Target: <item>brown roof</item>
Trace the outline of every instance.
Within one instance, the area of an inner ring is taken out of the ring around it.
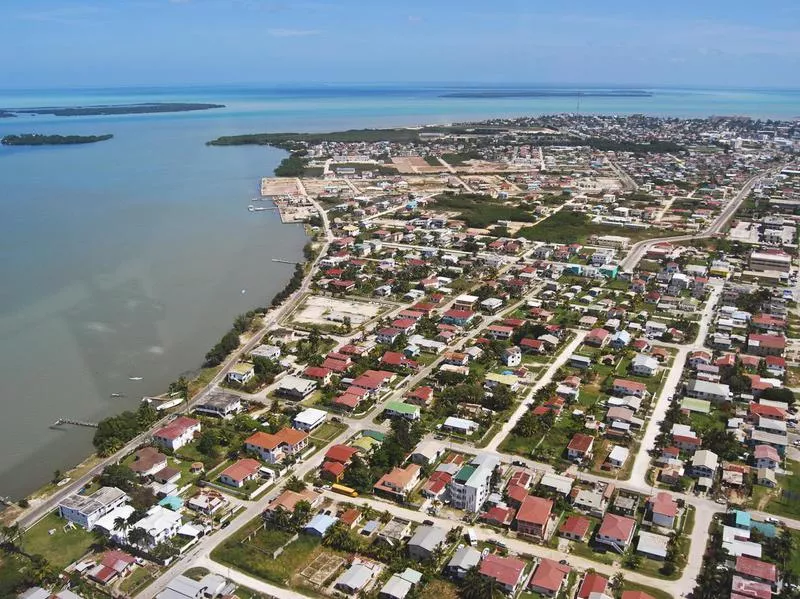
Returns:
[[[275,434],[260,432],[255,433],[245,440],[245,444],[248,444],[268,450],[273,450],[283,444],[291,446],[297,445],[308,437],[308,433],[292,428],[284,428]]]
[[[130,466],[131,470],[138,473],[149,471],[155,466],[162,463],[166,464],[167,456],[159,452],[156,448],[147,446],[141,449],[136,452],[134,461]]]
[[[246,478],[255,474],[262,465],[256,460],[251,458],[245,458],[239,460],[235,463],[224,470],[219,476],[226,476],[231,479],[237,481],[242,481]]]
[[[281,507],[289,512],[293,512],[296,505],[301,501],[307,501],[312,504],[321,496],[310,489],[307,489],[301,492],[296,492],[288,490],[283,491],[281,494],[268,504],[266,511],[271,512]]]

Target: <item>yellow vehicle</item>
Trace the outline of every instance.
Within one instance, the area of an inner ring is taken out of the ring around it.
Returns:
[[[358,492],[353,488],[338,484],[334,484],[330,487],[333,491],[350,497],[358,497]]]

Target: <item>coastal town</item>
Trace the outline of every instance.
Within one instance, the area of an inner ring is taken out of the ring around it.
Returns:
[[[800,216],[800,123],[723,117],[704,119],[553,115],[416,128],[222,138],[211,144],[262,143],[290,152],[251,205],[253,218],[271,218],[273,206],[285,223],[304,223],[311,241],[290,285],[269,307],[243,316],[210,354],[199,379],[177,381],[164,396],[147,399],[137,411],[97,427],[97,456],[5,515],[0,580],[10,595],[26,599],[130,597],[169,599],[285,597],[600,599],[800,598],[800,442],[795,392],[800,391],[800,328],[797,239]]]

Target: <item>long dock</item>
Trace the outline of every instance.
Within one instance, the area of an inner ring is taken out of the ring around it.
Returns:
[[[56,428],[62,425],[67,424],[78,426],[93,428],[97,428],[99,426],[98,423],[77,420],[64,418],[58,418],[51,426],[51,428]]]
[[[299,262],[291,261],[283,259],[275,258],[273,258],[272,261],[273,262],[293,265],[300,264]]]

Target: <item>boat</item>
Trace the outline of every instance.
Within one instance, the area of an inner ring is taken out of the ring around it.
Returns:
[[[255,211],[255,208],[252,204],[248,206],[248,211],[252,212]]]
[[[111,393],[110,396],[112,398],[121,398],[126,396],[122,393]]]
[[[128,378],[130,379],[128,380],[134,381],[138,381],[143,380],[143,377],[139,376],[133,376]]]

